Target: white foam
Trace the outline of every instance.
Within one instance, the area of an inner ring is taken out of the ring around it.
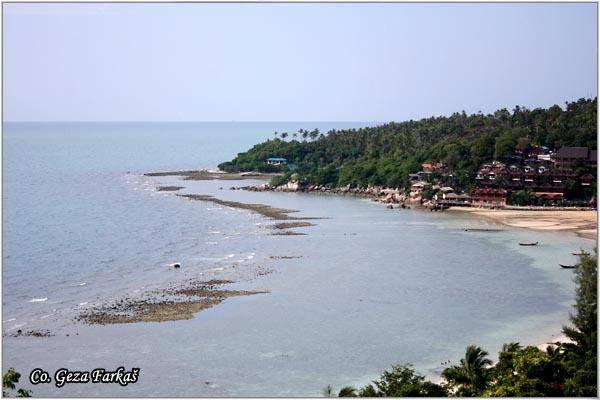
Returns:
[[[8,323],[6,322],[11,322],[16,320],[16,318],[11,318],[9,319],[2,322]]]
[[[88,284],[85,282],[81,282],[83,283],[78,284],[78,286],[85,286]]]
[[[35,298],[33,299],[32,299],[28,302],[44,302],[48,300],[48,298]]]
[[[83,302],[79,303],[79,306],[83,306],[88,304],[88,302]]]
[[[230,254],[226,257],[229,258],[231,258],[235,256],[235,254]]]

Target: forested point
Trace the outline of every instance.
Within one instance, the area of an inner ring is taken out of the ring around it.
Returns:
[[[491,160],[508,161],[515,153],[533,146],[545,146],[551,149],[558,149],[562,147],[580,147],[597,148],[597,99],[583,99],[566,103],[564,109],[557,105],[547,108],[528,109],[517,105],[512,112],[504,108],[486,116],[481,112],[469,115],[457,112],[448,117],[429,117],[418,121],[392,122],[377,126],[357,129],[331,130],[322,134],[317,128],[310,131],[302,129],[291,134],[287,132],[275,132],[274,138],[256,145],[249,150],[239,154],[232,160],[218,165],[221,170],[229,172],[253,171],[268,172],[284,172],[284,176],[278,179],[276,184],[287,183],[294,172],[301,183],[312,185],[363,187],[378,185],[394,188],[408,189],[410,185],[409,174],[419,172],[424,162],[440,162],[444,164],[446,176],[452,176],[454,189],[468,191],[474,187],[477,170],[480,165]],[[264,161],[271,157],[287,158],[288,165],[270,165]],[[293,172],[289,167],[289,163],[294,165]]]

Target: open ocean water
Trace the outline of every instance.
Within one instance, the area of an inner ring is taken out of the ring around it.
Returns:
[[[182,181],[177,177],[143,177],[143,172],[211,168],[273,135],[274,131],[360,127],[370,123],[230,123],[5,123],[3,127],[3,366],[21,371],[24,382],[32,368],[84,370],[140,367],[140,381],[124,388],[114,384],[24,386],[39,396],[318,396],[328,383],[335,387],[365,384],[395,363],[411,363],[423,374],[436,378],[445,360],[459,361],[467,344],[480,344],[494,356],[504,342],[515,341],[536,345],[556,334],[567,321],[573,299],[572,271],[560,269],[558,263],[574,263],[573,251],[593,248],[594,242],[568,234],[503,228],[500,232],[464,232],[465,227],[497,227],[488,222],[463,215],[389,209],[365,199],[324,195],[232,191],[227,189],[260,181]],[[165,286],[191,278],[233,279],[235,288],[270,291],[266,294],[231,298],[189,320],[88,327],[72,320],[79,312],[95,304]],[[272,236],[272,221],[247,211],[176,197],[175,193],[211,194],[225,200],[258,203],[300,210],[299,216],[322,217],[312,227],[296,228],[306,236]],[[48,329],[55,337],[11,337],[17,330]],[[182,192],[156,192],[158,185],[184,185]],[[519,247],[518,241],[540,241],[538,247]],[[174,261],[183,263],[180,271],[167,267]],[[300,256],[281,260],[276,256]]]

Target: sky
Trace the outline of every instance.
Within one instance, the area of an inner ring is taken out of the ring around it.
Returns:
[[[3,121],[398,121],[450,114],[456,111],[489,113],[506,106],[545,107],[597,95],[597,5],[593,3],[494,3],[296,4],[284,3],[232,4],[190,3],[152,4],[83,4],[3,3]]]

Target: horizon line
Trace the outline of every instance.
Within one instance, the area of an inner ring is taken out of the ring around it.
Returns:
[[[314,123],[320,123],[324,122],[328,123],[333,122],[356,123],[371,122],[378,122],[394,121],[392,120],[381,121],[375,120],[5,120],[1,123],[82,123],[262,123],[266,122],[289,123],[303,123],[307,122]]]

